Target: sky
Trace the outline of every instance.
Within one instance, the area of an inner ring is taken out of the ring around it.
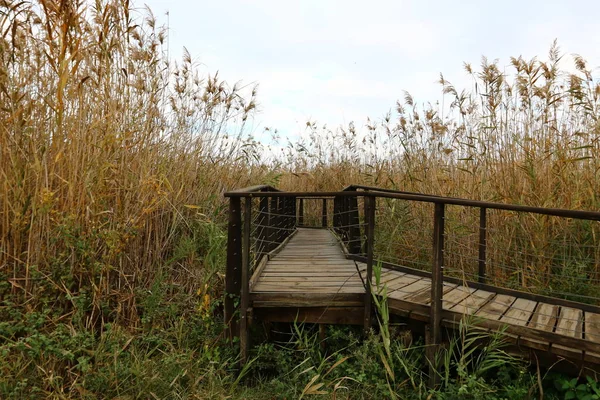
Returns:
[[[509,66],[510,56],[545,59],[553,40],[557,39],[564,55],[581,54],[594,69],[600,65],[600,1],[506,0],[493,2],[482,0],[429,1],[425,0],[368,1],[300,0],[148,0],[134,3],[138,7],[148,5],[160,22],[168,23],[170,56],[179,58],[185,45],[194,60],[210,73],[219,72],[220,77],[231,83],[258,84],[259,112],[253,122],[252,130],[259,138],[264,127],[277,128],[281,136],[293,139],[304,133],[307,120],[333,127],[353,121],[360,128],[368,118],[380,120],[408,90],[418,103],[441,101],[440,74],[457,87],[468,88],[471,81],[463,67],[464,62],[478,66],[482,56],[500,60],[500,66]]]

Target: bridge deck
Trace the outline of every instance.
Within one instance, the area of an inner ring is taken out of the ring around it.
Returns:
[[[361,323],[365,291],[363,283],[367,264],[347,259],[337,238],[327,229],[299,228],[278,253],[271,254],[266,262],[258,268],[250,283],[250,298],[254,309],[269,307],[269,314],[276,315],[278,309],[289,309],[312,308],[324,315],[326,310],[337,310],[339,314],[333,321]],[[576,308],[546,303],[502,293],[472,288],[466,285],[444,282],[443,316],[445,325],[452,325],[466,316],[475,316],[479,324],[494,330],[508,325],[509,336],[517,341],[518,345],[551,352],[556,355],[600,363],[600,315]],[[406,272],[383,268],[381,274],[381,287],[385,284],[390,312],[427,323],[430,307],[431,279]],[[313,313],[306,321],[319,322],[319,317]],[[311,314],[295,312],[299,316]]]

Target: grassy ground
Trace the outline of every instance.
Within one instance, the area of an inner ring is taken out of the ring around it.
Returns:
[[[294,398],[325,390],[330,397],[377,398],[397,392],[399,397],[425,397],[422,350],[417,341],[408,349],[395,342],[390,348],[379,332],[362,341],[353,330],[331,328],[328,353],[319,352],[311,327],[303,327],[281,343],[255,346],[254,361],[241,373],[237,368],[236,349],[223,343],[220,304],[223,293],[225,190],[260,183],[301,190],[337,189],[354,182],[430,193],[524,204],[598,210],[600,86],[582,57],[572,58],[576,73],[566,72],[559,48],[553,45],[545,61],[513,58],[511,73],[500,72],[498,64],[484,59],[480,67],[465,66],[475,85],[462,91],[440,77],[443,102],[422,107],[407,93],[390,114],[361,126],[352,124],[332,130],[308,121],[304,138],[276,156],[248,133],[247,125],[256,113],[258,95],[255,87],[229,85],[217,75],[203,75],[187,53],[177,62],[167,59],[165,28],[158,26],[150,13],[137,11],[129,1],[103,0],[88,4],[75,1],[4,1],[0,2],[0,398],[236,398]],[[543,260],[508,277],[499,272],[498,279],[541,290],[593,292],[600,262],[597,225],[498,214],[488,217],[496,232],[489,245],[503,250],[518,243],[528,255]],[[542,382],[517,360],[488,370],[462,361],[458,349],[447,363],[449,373],[439,397],[514,398],[543,394],[583,396],[594,387],[559,378]],[[381,252],[396,258],[400,253],[419,254],[411,245],[431,239],[423,226],[426,210],[382,203],[377,210],[386,232],[401,230],[423,239],[391,246],[384,236],[379,241]],[[449,224],[471,226],[476,217],[449,211]],[[512,267],[525,261],[490,252],[499,264]],[[457,266],[471,255],[454,251]],[[463,229],[465,241],[474,238]]]

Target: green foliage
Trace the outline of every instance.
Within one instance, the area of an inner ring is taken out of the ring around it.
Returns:
[[[566,400],[587,400],[600,399],[600,386],[597,381],[593,380],[590,376],[586,376],[585,379],[581,378],[573,378],[556,374],[550,374],[547,380],[553,383],[554,388],[557,393],[549,392],[553,395],[559,395]]]

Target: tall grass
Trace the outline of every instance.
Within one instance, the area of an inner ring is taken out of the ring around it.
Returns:
[[[22,294],[21,300],[35,302],[39,297],[37,281],[51,282],[52,287],[67,296],[88,289],[92,306],[86,324],[97,325],[116,320],[135,325],[138,318],[133,293],[137,287],[147,287],[161,270],[191,291],[200,280],[191,279],[206,268],[203,250],[189,246],[187,257],[181,257],[182,242],[195,235],[193,229],[199,220],[209,224],[221,220],[222,191],[261,178],[264,169],[256,164],[258,145],[246,132],[246,121],[254,115],[256,88],[227,85],[217,74],[204,76],[186,51],[180,62],[171,62],[166,55],[166,29],[158,26],[150,10],[138,10],[126,1],[47,1],[31,2],[3,1],[0,17],[0,233],[0,263],[3,277],[11,282],[13,294]]]

